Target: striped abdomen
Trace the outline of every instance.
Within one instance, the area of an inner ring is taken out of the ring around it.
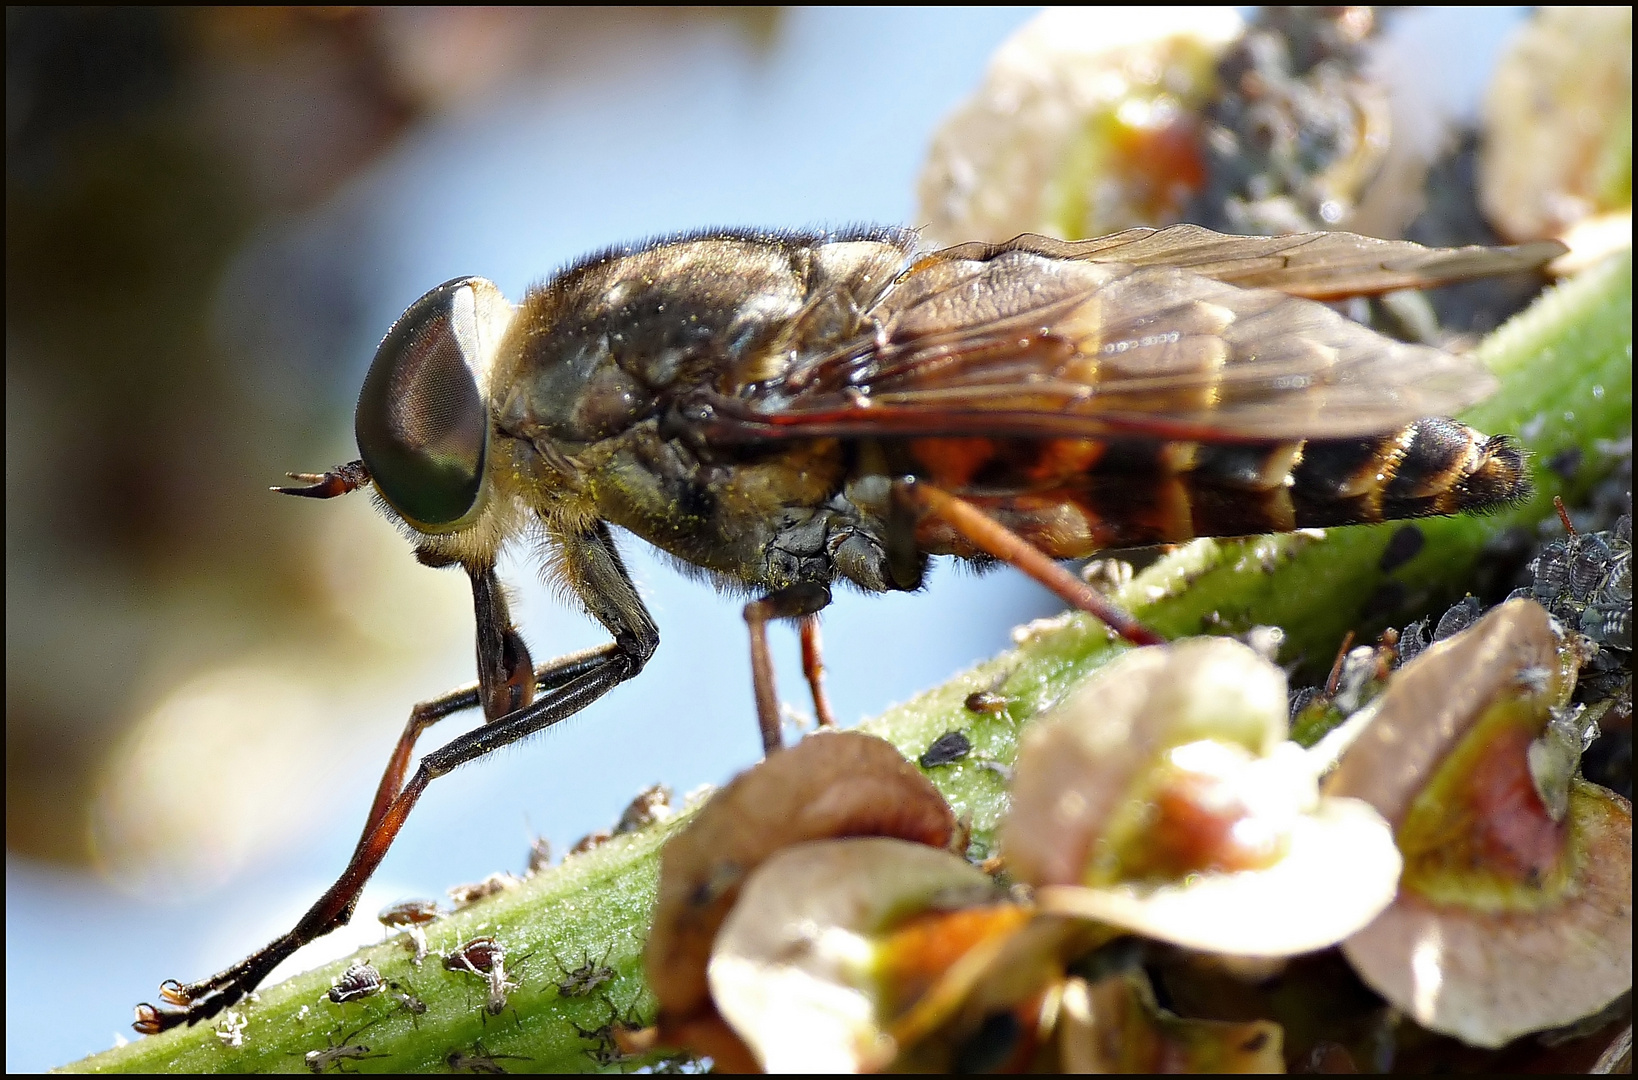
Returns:
[[[956,439],[920,439],[908,444],[909,467],[920,477],[979,506],[1056,558],[1082,557],[1102,549],[1181,541],[1198,537],[1246,535],[1486,510],[1526,498],[1530,491],[1522,451],[1505,436],[1487,437],[1449,418],[1423,418],[1392,434],[1363,438],[1298,442],[1218,444],[1137,441]],[[930,553],[974,554],[963,540],[932,520],[918,527],[917,543]]]

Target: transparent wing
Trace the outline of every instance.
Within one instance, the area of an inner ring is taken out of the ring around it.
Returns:
[[[966,245],[924,257],[870,313],[876,332],[828,355],[795,363],[783,377],[712,401],[711,437],[747,439],[831,435],[1138,437],[1224,441],[1352,437],[1389,431],[1420,417],[1452,413],[1489,395],[1495,380],[1475,362],[1426,347],[1395,342],[1320,304],[1294,295],[1308,278],[1328,283],[1312,292],[1326,296],[1341,283],[1397,288],[1533,266],[1558,250],[1551,244],[1526,257],[1515,249],[1432,249],[1341,234],[1270,238],[1228,237],[1189,226],[1135,231],[1080,244],[1028,237],[1000,246]],[[1245,287],[1251,280],[1281,287]]]

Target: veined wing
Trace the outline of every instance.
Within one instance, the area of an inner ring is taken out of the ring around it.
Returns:
[[[1164,266],[1190,270],[1203,276],[1244,287],[1267,288],[1310,299],[1331,300],[1398,290],[1426,288],[1461,280],[1536,269],[1568,250],[1555,240],[1508,247],[1429,248],[1407,241],[1390,241],[1344,232],[1317,232],[1268,237],[1221,234],[1196,225],[1182,224],[1163,229],[1135,228],[1093,240],[1067,241],[1027,233],[999,245],[970,243],[934,252],[928,259],[988,260],[1007,251],[1028,251],[1058,259],[1122,263],[1142,267]]]
[[[743,394],[712,399],[711,437],[732,440],[830,435],[1142,438],[1243,441],[1354,437],[1391,431],[1419,417],[1452,413],[1489,395],[1495,380],[1472,360],[1387,338],[1318,303],[1290,294],[1301,288],[1301,267],[1330,282],[1426,282],[1407,267],[1444,268],[1437,280],[1532,266],[1558,249],[1550,244],[1527,256],[1519,249],[1432,249],[1341,234],[1269,238],[1227,237],[1189,226],[1128,232],[1075,245],[1031,236],[1000,247],[966,245],[924,257],[869,314],[876,332]],[[1280,289],[1238,285],[1238,281],[1278,281]]]

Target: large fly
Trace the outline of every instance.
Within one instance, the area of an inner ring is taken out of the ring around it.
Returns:
[[[840,583],[872,593],[918,589],[932,556],[1003,560],[1140,646],[1161,640],[1058,563],[1103,549],[1484,510],[1526,497],[1529,487],[1520,448],[1444,417],[1488,395],[1495,381],[1473,361],[1382,336],[1318,302],[1540,267],[1561,247],[1432,249],[1340,233],[1241,238],[1178,225],[1071,243],[1033,236],[917,254],[914,232],[876,228],[831,234],[712,232],[608,251],[580,262],[530,291],[516,307],[482,277],[453,279],[420,297],[388,331],[366,376],[355,417],[360,459],[278,491],[325,499],[370,486],[426,566],[463,568],[471,582],[477,628],[477,683],[416,706],[385,770],[357,848],[341,876],[290,931],[230,969],[197,984],[163,983],[163,1006],[138,1005],[136,1029],[148,1033],[211,1017],[238,1001],[294,950],[342,925],[420,796],[435,777],[574,715],[644,668],[660,637],[617,552],[610,526],[619,525],[745,596],[758,720],[767,753],[781,748],[778,703],[765,633],[770,619],[799,619],[804,666],[821,724],[833,723],[822,688],[816,618]],[[608,645],[536,665],[510,615],[494,566],[508,540],[544,530],[555,572],[612,638]],[[486,722],[411,763],[418,736],[443,717],[478,707]]]

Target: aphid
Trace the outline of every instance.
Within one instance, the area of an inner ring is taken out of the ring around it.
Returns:
[[[568,851],[568,855],[576,855],[591,851],[612,839],[612,833],[601,831],[596,831],[580,838]]]
[[[964,700],[964,707],[971,712],[989,715],[1000,714],[1008,708],[1011,701],[1000,691],[1012,674],[1010,667],[997,674],[988,686],[970,693]],[[1124,564],[1130,569],[1129,564]]]
[[[642,790],[624,810],[613,831],[617,835],[638,831],[656,822],[667,820],[671,815],[670,801],[672,793],[669,787],[663,784],[657,784]]]
[[[455,278],[417,300],[385,335],[364,382],[354,423],[361,457],[284,492],[325,499],[371,485],[427,567],[460,567],[471,580],[477,628],[477,684],[415,707],[384,773],[361,839],[340,878],[290,931],[233,968],[167,996],[171,1010],[149,1009],[144,1030],[210,1017],[235,1002],[297,948],[339,926],[433,778],[576,714],[645,667],[660,637],[614,546],[617,525],[752,599],[742,610],[750,632],[754,699],[766,751],[781,747],[780,712],[765,628],[771,619],[800,619],[805,675],[826,724],[816,617],[840,583],[873,592],[917,590],[933,556],[1006,561],[1138,645],[1161,640],[1056,561],[1120,547],[1484,510],[1523,497],[1528,485],[1518,446],[1440,417],[1485,397],[1496,383],[1476,362],[1385,338],[1316,302],[1538,267],[1564,250],[1554,242],[1509,249],[1433,249],[1333,232],[1237,238],[1186,225],[1069,243],[1031,235],[919,254],[913,231],[869,228],[828,234],[715,231],[603,252],[557,274],[514,307],[484,278]],[[560,578],[612,636],[609,644],[537,666],[513,621],[495,568],[503,545],[543,535]],[[410,763],[421,732],[444,717],[477,707],[487,723]]]
[[[428,900],[408,900],[391,905],[378,913],[378,919],[383,925],[404,930],[406,947],[412,952],[412,964],[419,966],[428,954],[428,945],[423,925],[439,918],[443,913],[436,901]]]
[[[931,743],[926,751],[917,759],[922,768],[927,769],[954,763],[966,757],[972,751],[972,743],[966,734],[958,730],[952,730],[941,735]]]
[[[384,908],[378,915],[378,919],[383,925],[394,928],[400,928],[413,925],[423,925],[442,917],[443,911],[435,900],[414,899],[399,902]]]
[[[338,976],[326,995],[331,1002],[339,1005],[347,1002],[359,1000],[382,993],[386,987],[380,973],[374,966],[366,961],[354,960],[342,974]]]
[[[582,964],[572,970],[564,967],[560,961],[555,961],[564,978],[555,984],[561,997],[575,997],[588,996],[605,983],[615,978],[617,973],[613,968],[607,966],[606,962],[612,949],[612,945],[606,949],[602,958],[595,962],[590,959],[589,954],[584,955]]]
[[[323,1073],[333,1065],[339,1071],[346,1071],[343,1067],[347,1062],[388,1057],[389,1055],[372,1053],[368,1046],[350,1043],[376,1021],[372,1020],[348,1035],[343,1036],[338,1044],[331,1035],[326,1034],[327,1048],[305,1052],[304,1057],[305,1066],[315,1074]]]
[[[507,1071],[500,1064],[500,1060],[532,1060],[525,1056],[508,1054],[491,1054],[482,1046],[481,1041],[475,1041],[472,1052],[452,1051],[446,1057],[446,1063],[452,1071],[479,1074],[502,1074]]]
[[[492,874],[478,882],[454,886],[446,891],[457,909],[465,908],[485,898],[516,888],[523,880],[507,872],[502,871]]]
[[[1008,705],[1008,700],[1002,695],[992,690],[980,690],[970,693],[964,700],[964,706],[968,711],[985,714],[993,714],[1005,711]]]
[[[536,836],[530,840],[530,850],[526,867],[526,876],[532,876],[551,866],[552,860],[552,853],[549,841],[545,837]]]
[[[506,948],[493,937],[473,938],[444,957],[443,966],[450,971],[464,971],[485,980],[487,988],[486,1011],[491,1015],[499,1015],[505,1008],[510,991],[519,988],[520,984],[508,980],[505,974]]]
[[[248,1025],[248,1020],[245,1015],[234,1010],[229,1010],[215,1029],[215,1033],[224,1047],[232,1049],[242,1048],[245,1044],[244,1033]]]
[[[388,980],[388,995],[398,1001],[403,1009],[411,1015],[413,1021],[418,1028],[418,1018],[426,1014],[428,1010],[428,1004],[414,992],[414,988],[407,983],[401,985],[396,981]]]

